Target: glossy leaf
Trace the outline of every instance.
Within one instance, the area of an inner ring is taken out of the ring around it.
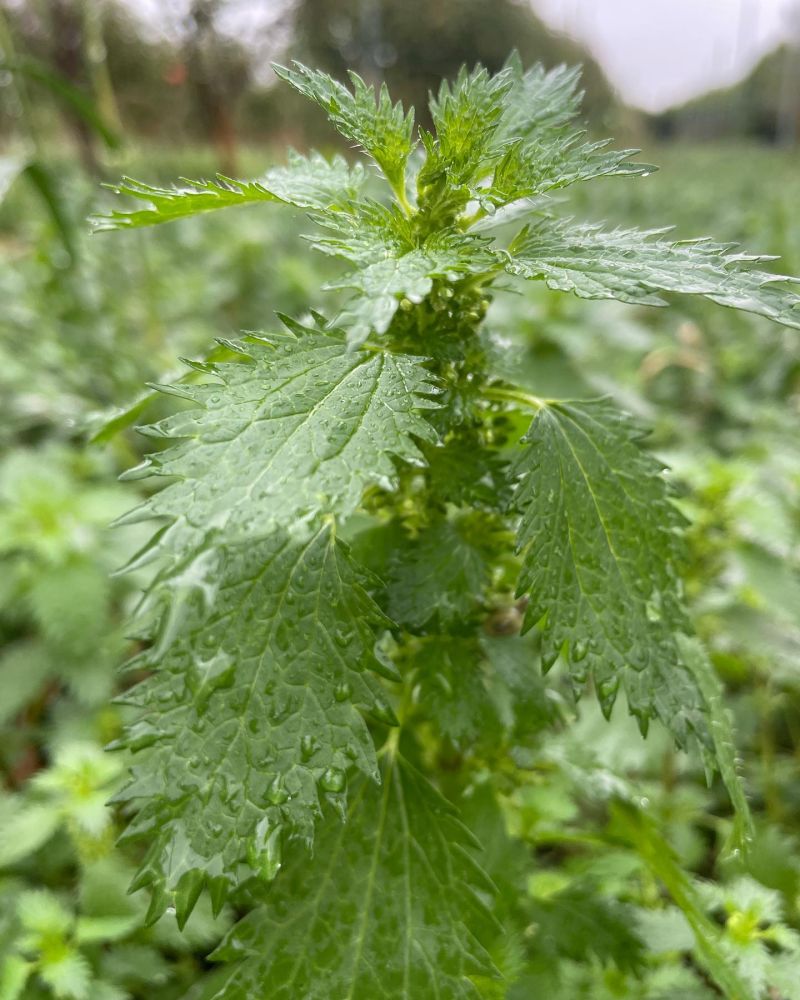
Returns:
[[[397,546],[394,551],[388,572],[388,611],[394,621],[413,630],[420,629],[434,620],[445,626],[466,619],[479,603],[488,582],[491,553],[488,527],[483,520],[465,516],[437,519],[419,533],[417,537]]]
[[[671,500],[661,466],[640,448],[641,429],[605,399],[583,403],[565,402],[543,406],[532,423],[516,468],[520,478],[515,501],[521,516],[517,543],[524,559],[518,592],[529,596],[526,625],[543,624],[542,659],[549,666],[566,647],[573,677],[579,686],[592,675],[603,709],[609,713],[621,685],[630,707],[644,729],[651,717],[658,716],[682,746],[692,734],[708,742],[705,700],[679,649],[675,636],[690,630],[678,580],[683,557],[682,531],[684,520]]]
[[[797,280],[753,269],[751,265],[775,258],[742,253],[729,244],[718,244],[705,239],[672,242],[663,238],[664,230],[642,231],[630,229],[604,230],[601,226],[563,221],[544,220],[524,230],[514,241],[505,264],[507,272],[526,278],[544,280],[551,289],[573,292],[583,298],[615,299],[636,304],[662,306],[666,304],[659,292],[672,292],[703,296],[719,304],[759,314],[788,326],[800,328],[800,296],[791,287]]]
[[[415,464],[424,462],[414,438],[432,441],[435,434],[419,413],[436,405],[431,396],[437,392],[421,358],[370,351],[349,351],[341,338],[294,325],[297,330],[241,341],[242,363],[210,364],[207,372],[220,380],[214,385],[163,387],[196,405],[145,430],[154,438],[176,441],[170,449],[154,454],[135,474],[167,477],[174,480],[126,519],[165,518],[171,525],[157,546],[194,550],[206,535],[215,539],[261,537],[274,525],[287,525],[321,512],[346,516],[354,510],[368,485],[390,488],[397,477],[393,456]]]
[[[114,211],[107,215],[92,217],[95,231],[132,228],[155,225],[222,208],[268,202],[281,202],[301,209],[334,210],[345,205],[357,195],[365,179],[363,168],[359,165],[351,170],[344,159],[338,155],[329,161],[316,152],[307,157],[291,152],[287,166],[271,168],[261,179],[249,181],[236,180],[220,175],[210,180],[183,180],[184,187],[159,188],[128,178],[110,188],[117,194],[148,202],[152,207],[134,212]]]
[[[310,844],[324,798],[343,810],[351,767],[378,781],[376,754],[359,707],[391,721],[391,714],[369,672],[392,673],[373,651],[377,633],[389,623],[363,590],[363,580],[327,525],[302,542],[283,533],[245,546],[219,548],[209,555],[214,590],[173,588],[170,604],[153,625],[152,646],[135,663],[156,672],[124,696],[138,711],[122,742],[133,751],[132,780],[117,797],[139,809],[127,833],[149,845],[136,884],[153,886],[152,920],[173,900],[181,925],[191,912],[204,884],[209,885],[216,906],[246,876],[271,880],[280,869],[283,845],[292,836]]]
[[[428,186],[443,178],[451,188],[478,180],[483,165],[493,148],[493,136],[504,110],[504,99],[513,83],[508,69],[492,77],[482,65],[470,72],[463,66],[452,85],[446,80],[442,82],[437,96],[430,101],[430,110],[436,136],[425,136],[426,162],[420,173],[418,184],[423,200]]]
[[[226,985],[212,995],[215,1000],[235,1000],[260,994],[266,983],[273,1000],[327,1000],[331,997],[347,997],[353,1000],[414,1000],[425,995],[450,1000],[476,1000],[481,994],[470,977],[495,975],[485,947],[498,932],[484,902],[493,888],[473,857],[476,844],[453,810],[430,783],[400,757],[390,757],[384,765],[382,788],[364,782],[353,792],[350,822],[329,825],[312,862],[296,853],[266,904],[245,917],[230,933],[214,957],[239,961]]]
[[[349,73],[354,87],[352,91],[325,73],[310,69],[295,61],[292,68],[274,66],[276,73],[304,96],[312,100],[327,112],[330,121],[345,138],[360,145],[379,165],[390,185],[396,190],[403,190],[406,164],[414,145],[413,132],[413,110],[405,114],[400,103],[393,104],[385,84],[378,92],[355,73]]]

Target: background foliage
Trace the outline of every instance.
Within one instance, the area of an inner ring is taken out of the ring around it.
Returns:
[[[709,965],[726,960],[756,996],[800,997],[794,971],[800,958],[800,784],[797,780],[800,727],[800,585],[797,574],[800,551],[800,366],[796,333],[692,298],[663,310],[583,301],[532,285],[491,305],[488,326],[515,347],[514,380],[543,395],[586,397],[603,393],[656,428],[651,446],[676,472],[682,509],[691,518],[688,599],[731,709],[757,833],[746,865],[726,849],[733,819],[720,781],[706,782],[701,761],[674,750],[664,732],[654,726],[646,742],[619,707],[607,723],[587,699],[576,709],[558,671],[520,720],[500,697],[485,702],[507,730],[508,748],[482,746],[468,787],[459,778],[460,759],[476,740],[458,706],[484,694],[459,688],[458,645],[446,652],[451,674],[418,679],[445,740],[431,739],[444,788],[485,848],[481,861],[500,890],[498,915],[515,932],[497,941],[490,958],[506,973],[509,997],[714,997]],[[102,749],[119,735],[130,709],[108,701],[121,684],[116,665],[136,647],[122,628],[143,577],[110,577],[145,541],[138,525],[108,531],[108,522],[146,496],[142,484],[115,477],[140,459],[148,443],[108,414],[135,409],[148,424],[176,409],[141,390],[146,380],[173,381],[178,355],[201,356],[215,337],[273,325],[274,310],[296,315],[322,303],[320,284],[340,273],[334,264],[297,252],[303,217],[250,208],[113,239],[90,237],[83,221],[104,199],[86,171],[110,164],[157,184],[176,175],[208,176],[231,149],[223,131],[213,149],[114,149],[76,104],[26,75],[35,122],[15,119],[27,142],[10,147],[2,167],[7,189],[0,211],[0,403],[5,418],[0,429],[0,671],[3,789],[0,801],[0,999],[70,997],[84,999],[201,997],[209,974],[204,958],[223,938],[238,911],[201,901],[181,931],[171,911],[145,930],[146,892],[125,892],[142,852],[136,844],[116,842],[126,817],[104,807],[123,780],[127,761]],[[784,273],[800,273],[800,182],[795,153],[741,144],[646,148],[661,172],[635,181],[604,180],[576,192],[565,212],[642,227],[674,221],[680,238],[708,234],[781,256]],[[126,33],[111,16],[104,27],[113,87],[123,122],[147,132],[155,104],[165,111],[163,73],[175,56],[157,45],[142,49],[152,61],[129,66],[114,33]],[[27,14],[9,17],[16,50],[66,79],[69,66],[53,59],[52,36]],[[519,674],[521,640],[503,638],[518,610],[503,606],[490,619],[483,644],[511,685]],[[295,43],[333,68],[352,55],[308,30]],[[273,155],[245,144],[234,149],[242,176],[260,176]],[[426,69],[432,77],[452,70],[462,57],[502,61],[506,51],[474,52],[456,39],[451,63]],[[109,112],[83,67],[73,81],[109,122]],[[247,98],[254,130],[286,113]],[[602,85],[589,75],[593,114],[616,114]],[[78,120],[77,148],[91,151],[79,166],[67,145]],[[412,47],[397,24],[390,33],[401,55]],[[126,90],[126,72],[141,73],[142,86]],[[435,557],[420,540],[419,565]],[[562,53],[542,42],[551,63]],[[510,11],[516,45],[522,29]]]

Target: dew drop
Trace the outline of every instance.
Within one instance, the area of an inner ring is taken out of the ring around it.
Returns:
[[[219,650],[215,655],[207,660],[196,660],[191,673],[190,684],[194,692],[197,711],[201,713],[206,709],[210,698],[215,691],[233,686],[235,679],[235,663],[232,656],[223,650]]]
[[[279,825],[271,829],[267,818],[260,821],[256,828],[255,835],[255,842],[248,846],[248,860],[251,866],[263,880],[269,882],[274,879],[282,865],[281,834],[281,826]]]
[[[394,726],[398,724],[397,717],[389,704],[381,699],[376,699],[370,713],[376,720],[382,722],[387,725]]]
[[[572,643],[570,651],[570,658],[573,663],[578,663],[584,660],[588,654],[589,650],[588,643],[584,640],[577,640]]]
[[[321,787],[326,791],[336,793],[340,792],[345,788],[346,782],[346,776],[344,771],[338,768],[330,767],[323,774],[320,780]]]
[[[559,656],[559,651],[556,649],[543,649],[541,655],[541,660],[542,672],[546,674],[555,664]]]
[[[278,626],[275,633],[275,645],[280,652],[284,652],[288,651],[290,644],[290,629],[285,621],[281,621]]]
[[[609,680],[602,681],[598,686],[598,695],[603,713],[606,718],[610,717],[616,698],[619,686],[619,681],[617,677]]]
[[[267,793],[267,797],[270,803],[274,805],[280,805],[286,802],[289,798],[289,794],[283,784],[283,780],[279,774],[272,782],[269,787]]]
[[[647,619],[652,623],[660,622],[662,617],[660,601],[657,597],[647,602],[645,611]]]
[[[337,702],[342,702],[346,701],[352,696],[352,690],[350,686],[347,682],[342,682],[337,684],[334,690],[334,696]]]

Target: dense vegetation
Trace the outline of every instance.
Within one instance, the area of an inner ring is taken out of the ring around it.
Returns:
[[[297,69],[286,75],[376,160],[391,190],[383,194],[374,173],[336,159],[294,157],[251,184],[218,180],[177,189],[121,184],[147,207],[111,214],[102,225],[126,229],[242,202],[283,201],[313,213],[315,247],[349,262],[349,274],[289,255],[293,226],[255,206],[142,234],[96,236],[67,259],[57,230],[19,216],[17,263],[3,275],[11,417],[2,474],[4,761],[9,787],[0,828],[4,925],[0,997],[500,996],[795,997],[798,954],[797,729],[798,336],[757,316],[721,309],[703,296],[798,325],[797,298],[726,245],[643,237],[629,225],[678,221],[690,237],[700,216],[724,238],[745,238],[798,264],[796,178],[774,159],[750,163],[783,179],[760,207],[744,201],[746,165],[673,170],[672,181],[574,133],[575,74],[523,72],[513,62],[502,75],[466,74],[439,95],[421,157],[405,114],[357,87],[355,102],[325,76]],[[502,295],[513,274],[583,295],[651,305],[659,289],[698,293],[663,311],[563,296],[537,283]],[[203,354],[214,334],[268,329],[219,345],[186,376],[161,377],[178,353]],[[146,466],[117,486],[111,479],[142,447],[129,428],[144,413],[150,426]],[[128,399],[153,375],[169,385],[103,421],[91,412]],[[634,178],[578,186],[566,211],[546,192],[617,172]],[[727,708],[735,710],[743,775],[734,764]],[[109,534],[107,521],[140,502],[137,517]],[[619,220],[620,230],[571,221],[572,215]],[[162,491],[141,473],[174,476]],[[114,668],[126,651],[133,656],[121,680]],[[167,526],[148,542],[153,515]]]

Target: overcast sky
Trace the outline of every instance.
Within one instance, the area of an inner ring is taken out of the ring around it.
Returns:
[[[603,67],[610,80],[628,103],[653,111],[662,110],[712,88],[729,85],[746,75],[759,59],[786,38],[800,35],[800,0],[531,0],[533,7],[550,26],[573,36],[588,48]]]

